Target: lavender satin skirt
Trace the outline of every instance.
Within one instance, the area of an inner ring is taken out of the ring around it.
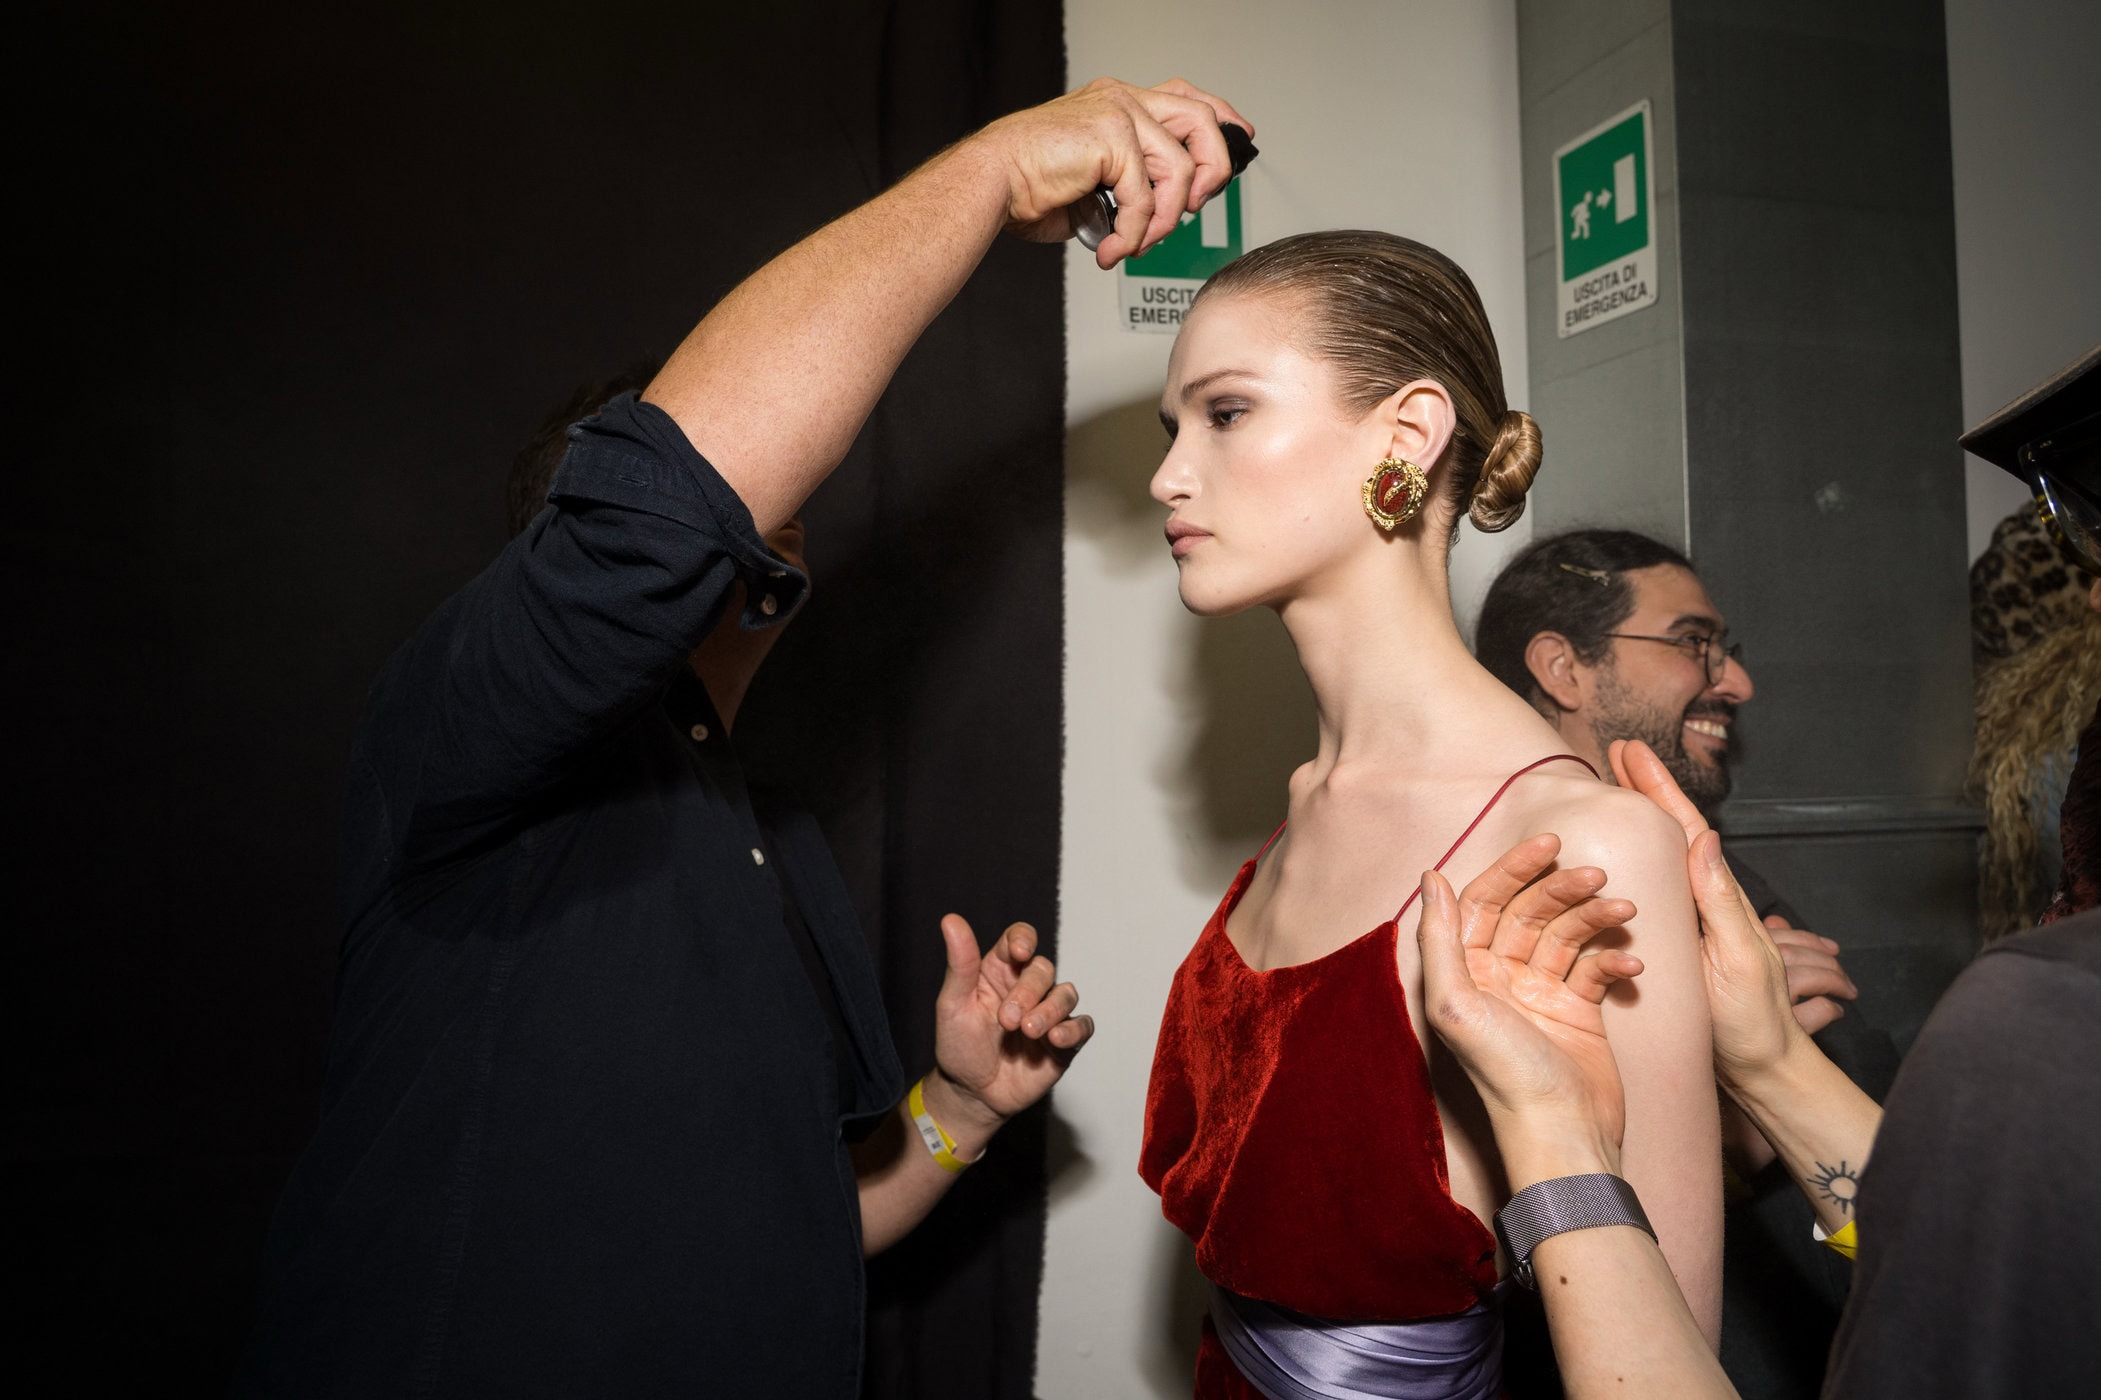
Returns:
[[[1242,1375],[1268,1400],[1495,1400],[1501,1390],[1503,1326],[1500,1307],[1507,1280],[1487,1302],[1457,1314],[1399,1323],[1344,1324],[1313,1318],[1212,1286],[1212,1321],[1220,1341]]]

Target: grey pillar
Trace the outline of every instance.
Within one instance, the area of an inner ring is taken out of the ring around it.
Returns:
[[[1935,998],[1975,949],[1975,817],[1960,795],[1970,736],[1964,485],[1945,43],[1940,0],[1518,0],[1532,405],[1545,435],[1548,467],[1535,488],[1538,533],[1590,524],[1635,527],[1686,548],[1747,649],[1758,695],[1741,713],[1737,790],[1723,821],[1733,843],[1825,933],[1840,940],[1869,1016],[1907,1044]],[[1654,304],[1562,336],[1554,152],[1642,100],[1652,112]]]

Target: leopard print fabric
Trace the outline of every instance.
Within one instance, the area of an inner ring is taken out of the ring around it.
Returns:
[[[2087,610],[2087,594],[2093,580],[2084,570],[2068,565],[2034,506],[2024,506],[2007,517],[1994,529],[1990,545],[1970,569],[1973,661],[1978,669],[2017,653],[2042,636],[2077,621]]]

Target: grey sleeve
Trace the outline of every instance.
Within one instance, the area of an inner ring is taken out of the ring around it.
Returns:
[[[1834,1346],[1824,1394],[1839,1397],[2005,1397],[2085,1393],[2101,1370],[2101,1331],[2094,1272],[2101,1249],[2101,1058],[2094,1053],[2101,1020],[2101,977],[2091,956],[2061,957],[2039,943],[2033,956],[2014,940],[1982,956],[1961,976],[1930,1018],[1897,1078],[1861,1189],[1858,1270]]]

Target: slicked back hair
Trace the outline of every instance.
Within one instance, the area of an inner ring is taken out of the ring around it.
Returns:
[[[1333,230],[1289,236],[1250,251],[1218,271],[1200,290],[1194,304],[1236,295],[1278,295],[1296,300],[1307,329],[1305,349],[1335,365],[1345,407],[1361,414],[1410,381],[1430,379],[1444,386],[1455,408],[1454,431],[1444,454],[1441,491],[1451,507],[1453,531],[1463,515],[1484,531],[1504,530],[1521,516],[1527,491],[1543,460],[1539,430],[1528,414],[1508,408],[1495,339],[1476,289],[1463,269],[1435,249],[1395,234],[1366,230]]]
[[[1531,640],[1544,631],[1566,637],[1580,660],[1594,666],[1606,656],[1612,634],[1634,611],[1633,589],[1624,576],[1628,571],[1668,564],[1692,570],[1689,560],[1680,551],[1645,535],[1625,530],[1579,529],[1536,540],[1511,560],[1491,585],[1478,620],[1475,651],[1478,660],[1505,685],[1537,707],[1548,701],[1526,664],[1525,654]]]

